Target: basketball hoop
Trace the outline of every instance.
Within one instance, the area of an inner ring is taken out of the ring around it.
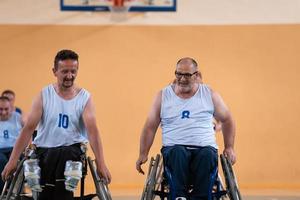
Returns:
[[[128,13],[130,6],[126,5],[125,5],[124,1],[126,0],[114,0],[112,6],[109,6],[109,7],[111,14],[111,19],[112,21],[116,21],[118,22],[126,20],[127,18]]]
[[[127,16],[137,15],[137,13],[156,12],[176,12],[177,8],[177,0],[60,0],[60,10],[64,12],[67,11],[91,12],[111,12],[112,18],[116,15],[124,15],[121,17],[116,17],[117,19],[124,20],[127,12],[134,13]],[[126,8],[120,9],[110,8],[114,6],[124,7]]]

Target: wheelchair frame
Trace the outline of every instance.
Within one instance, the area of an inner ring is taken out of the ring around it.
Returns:
[[[141,200],[154,200],[155,196],[159,196],[160,199],[163,200],[166,198],[169,200],[175,200],[175,196],[173,192],[170,191],[174,188],[172,179],[171,174],[166,167],[163,166],[162,156],[159,154],[157,154],[155,159],[153,156],[150,161],[149,166],[148,172],[143,191],[141,198]],[[225,200],[225,198],[229,198],[231,200],[242,200],[241,194],[240,194],[237,183],[235,175],[231,164],[225,156],[221,154],[220,156],[223,172],[225,179],[226,186],[226,190],[225,190],[220,176],[217,169],[212,173],[211,177],[211,181],[210,188],[212,192],[208,196],[208,200]]]
[[[91,200],[92,198],[97,196],[101,200],[112,200],[112,198],[108,187],[106,183],[98,176],[95,165],[95,160],[92,160],[90,156],[86,157],[84,153],[81,159],[83,164],[83,169],[82,173],[83,175],[80,182],[80,197],[74,197],[74,199],[83,200]],[[30,199],[37,200],[38,196],[38,192],[32,191],[32,197],[28,197],[26,194],[22,194],[25,182],[24,171],[23,162],[30,157],[26,156],[18,163],[17,168],[11,181],[6,181],[2,192],[0,198],[0,200],[17,200]],[[85,177],[87,174],[87,166],[88,164],[95,186],[96,190],[96,194],[92,194],[84,195],[84,187]]]

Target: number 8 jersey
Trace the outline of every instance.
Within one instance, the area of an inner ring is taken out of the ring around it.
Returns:
[[[37,135],[33,143],[37,145],[37,147],[46,147],[48,148],[62,146],[69,146],[73,144],[78,143],[87,142],[87,134],[85,126],[83,120],[82,115],[85,107],[90,96],[89,92],[82,88],[76,96],[69,100],[66,100],[59,96],[56,92],[52,84],[46,87],[42,90],[42,94],[43,110],[42,117],[39,123],[37,131]]]
[[[8,120],[4,121],[0,121],[0,149],[7,148],[11,148],[13,147],[20,132],[22,127],[21,119],[21,115],[19,113],[15,112],[13,112],[11,116]]]

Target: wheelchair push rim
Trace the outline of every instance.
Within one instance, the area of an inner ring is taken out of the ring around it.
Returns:
[[[222,154],[220,155],[221,163],[225,180],[227,192],[228,196],[230,200],[242,200],[241,195],[239,191],[237,183],[232,166],[228,159]]]
[[[106,183],[105,184],[103,180],[99,179],[101,178],[97,175],[96,169],[93,163],[93,160],[89,157],[87,158],[89,167],[92,175],[93,180],[95,184],[96,190],[97,195],[100,200],[112,200],[112,198],[108,187]]]
[[[7,186],[2,189],[8,189],[6,196],[4,195],[5,191],[2,191],[3,197],[1,194],[1,200],[5,199],[7,200],[11,199],[11,197],[15,198],[16,196],[20,195],[20,194],[22,190],[23,186],[22,182],[24,181],[23,168],[23,164],[26,159],[27,158],[24,158],[18,163],[17,168],[9,185],[8,187],[8,181],[6,181],[5,185]]]
[[[148,175],[147,176],[144,188],[142,195],[141,200],[153,200],[155,196],[154,192],[156,188],[157,182],[158,177],[161,172],[161,169],[159,168],[161,163],[161,156],[158,154],[157,153],[155,160],[152,156],[149,165]]]

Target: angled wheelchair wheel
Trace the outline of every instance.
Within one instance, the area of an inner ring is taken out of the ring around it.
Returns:
[[[6,194],[8,189],[8,181],[6,181],[4,185],[3,189],[1,193],[0,200],[4,200],[6,198]]]
[[[223,185],[224,185],[221,177],[217,169],[211,174],[211,180],[210,185],[211,193],[208,194],[208,200],[225,200],[227,195],[227,191],[225,189]]]
[[[24,184],[24,171],[23,164],[25,160],[25,158],[23,158],[19,163],[12,179],[9,185],[9,187],[5,198],[2,198],[6,200],[21,199],[20,194],[22,191]]]
[[[227,194],[230,200],[242,200],[241,194],[240,194],[237,183],[235,175],[231,164],[225,156],[221,154],[220,156],[221,160],[221,163],[225,179]]]
[[[155,193],[153,193],[159,189],[160,183],[162,180],[162,173],[163,169],[161,156],[158,154],[157,153],[155,160],[152,156],[149,165],[148,173],[142,195],[141,200],[153,200],[155,197]]]
[[[150,172],[153,166],[152,164],[154,160],[154,159],[155,158],[151,157],[149,166],[147,175],[145,185],[143,189],[143,194],[142,192],[141,200],[145,200],[146,199],[147,189],[147,183]]]
[[[221,191],[225,191],[224,184],[222,179],[219,173],[218,174],[217,180],[219,183],[219,184],[218,188],[219,186],[218,190]],[[222,195],[220,198],[221,200],[225,200],[226,196],[225,198],[226,195]]]
[[[112,198],[109,190],[107,184],[103,182],[100,178],[97,173],[96,168],[93,161],[89,156],[87,159],[90,170],[92,175],[96,190],[96,193],[99,199],[102,200],[112,200]]]

